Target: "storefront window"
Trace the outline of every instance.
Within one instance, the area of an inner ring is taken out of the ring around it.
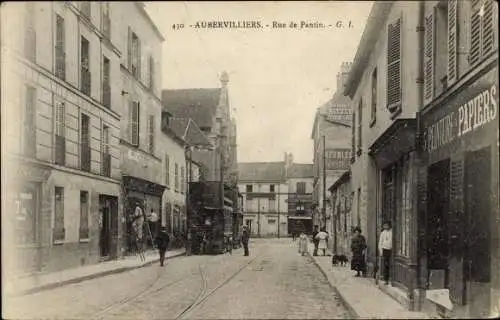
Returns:
[[[401,186],[400,192],[401,196],[401,207],[399,211],[400,215],[398,221],[399,226],[398,227],[399,230],[398,235],[398,253],[403,256],[409,256],[409,248],[410,222],[412,206],[411,187],[411,167],[408,159],[405,157],[400,168]]]

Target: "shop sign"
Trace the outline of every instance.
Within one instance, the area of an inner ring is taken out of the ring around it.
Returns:
[[[349,105],[343,104],[335,104],[330,107],[328,111],[327,118],[327,119],[331,121],[346,122],[350,122],[352,119],[352,110]]]
[[[488,123],[497,121],[498,107],[498,89],[495,83],[475,95],[464,103],[453,106],[449,112],[427,127],[424,133],[425,139],[425,151],[432,152],[444,146],[449,144],[458,138],[464,137],[474,132],[479,130]]]
[[[327,149],[325,153],[325,158],[326,166],[327,170],[346,170],[350,168],[351,150],[349,149]]]

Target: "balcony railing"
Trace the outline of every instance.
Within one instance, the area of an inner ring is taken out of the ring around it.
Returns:
[[[28,157],[35,157],[36,153],[36,129],[34,125],[32,124],[25,124],[24,127],[24,143],[23,147],[24,155]]]
[[[82,92],[83,93],[89,96],[90,96],[91,92],[91,75],[90,71],[86,68],[82,67],[81,70],[81,88],[80,88]]]
[[[91,150],[89,145],[87,144],[81,144],[81,170],[88,172],[90,172],[91,164]]]
[[[66,67],[65,60],[65,55],[64,48],[61,46],[56,46],[55,49],[55,75],[62,80],[65,80],[66,70],[65,65]]]
[[[111,155],[107,153],[102,153],[102,163],[101,172],[103,176],[110,177],[111,171]]]
[[[105,107],[110,108],[111,108],[111,89],[109,83],[103,83],[102,94],[102,102]]]
[[[65,142],[65,138],[64,136],[56,135],[55,144],[55,163],[59,165],[65,165],[66,146]]]
[[[105,36],[109,39],[111,39],[111,20],[109,16],[107,15],[103,15],[103,18],[102,23],[103,23],[102,27],[102,31]]]
[[[25,58],[33,62],[37,61],[36,60],[36,31],[33,29],[27,29],[25,33],[24,46],[24,52]]]

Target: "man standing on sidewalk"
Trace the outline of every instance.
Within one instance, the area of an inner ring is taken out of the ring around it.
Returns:
[[[316,226],[315,224],[314,229],[312,236],[314,247],[313,256],[317,256],[319,241],[319,239],[316,239],[316,236],[319,232],[317,224]]]
[[[383,225],[383,229],[384,229],[381,233],[379,241],[379,252],[382,257],[383,263],[383,278],[386,285],[388,284],[390,271],[390,261],[392,253],[392,231],[390,222],[386,221]]]
[[[168,249],[169,241],[169,236],[165,227],[161,227],[160,231],[157,237],[156,238],[156,244],[159,250],[160,258],[160,265],[164,267],[164,262],[167,249]]]
[[[243,229],[241,239],[244,249],[244,256],[248,256],[249,254],[248,244],[249,242],[249,233],[248,228],[247,226],[243,226]]]

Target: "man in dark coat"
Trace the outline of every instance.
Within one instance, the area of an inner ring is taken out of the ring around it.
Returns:
[[[250,234],[247,226],[243,226],[243,229],[241,239],[244,249],[244,256],[249,256],[249,251],[248,246]]]
[[[313,241],[314,245],[314,249],[313,256],[317,256],[319,241],[319,239],[316,239],[316,236],[319,232],[317,224],[316,226],[315,224],[314,229],[312,236]]]
[[[164,266],[165,255],[169,244],[169,236],[165,227],[161,227],[160,231],[155,241],[158,247],[160,256],[160,266]]]

